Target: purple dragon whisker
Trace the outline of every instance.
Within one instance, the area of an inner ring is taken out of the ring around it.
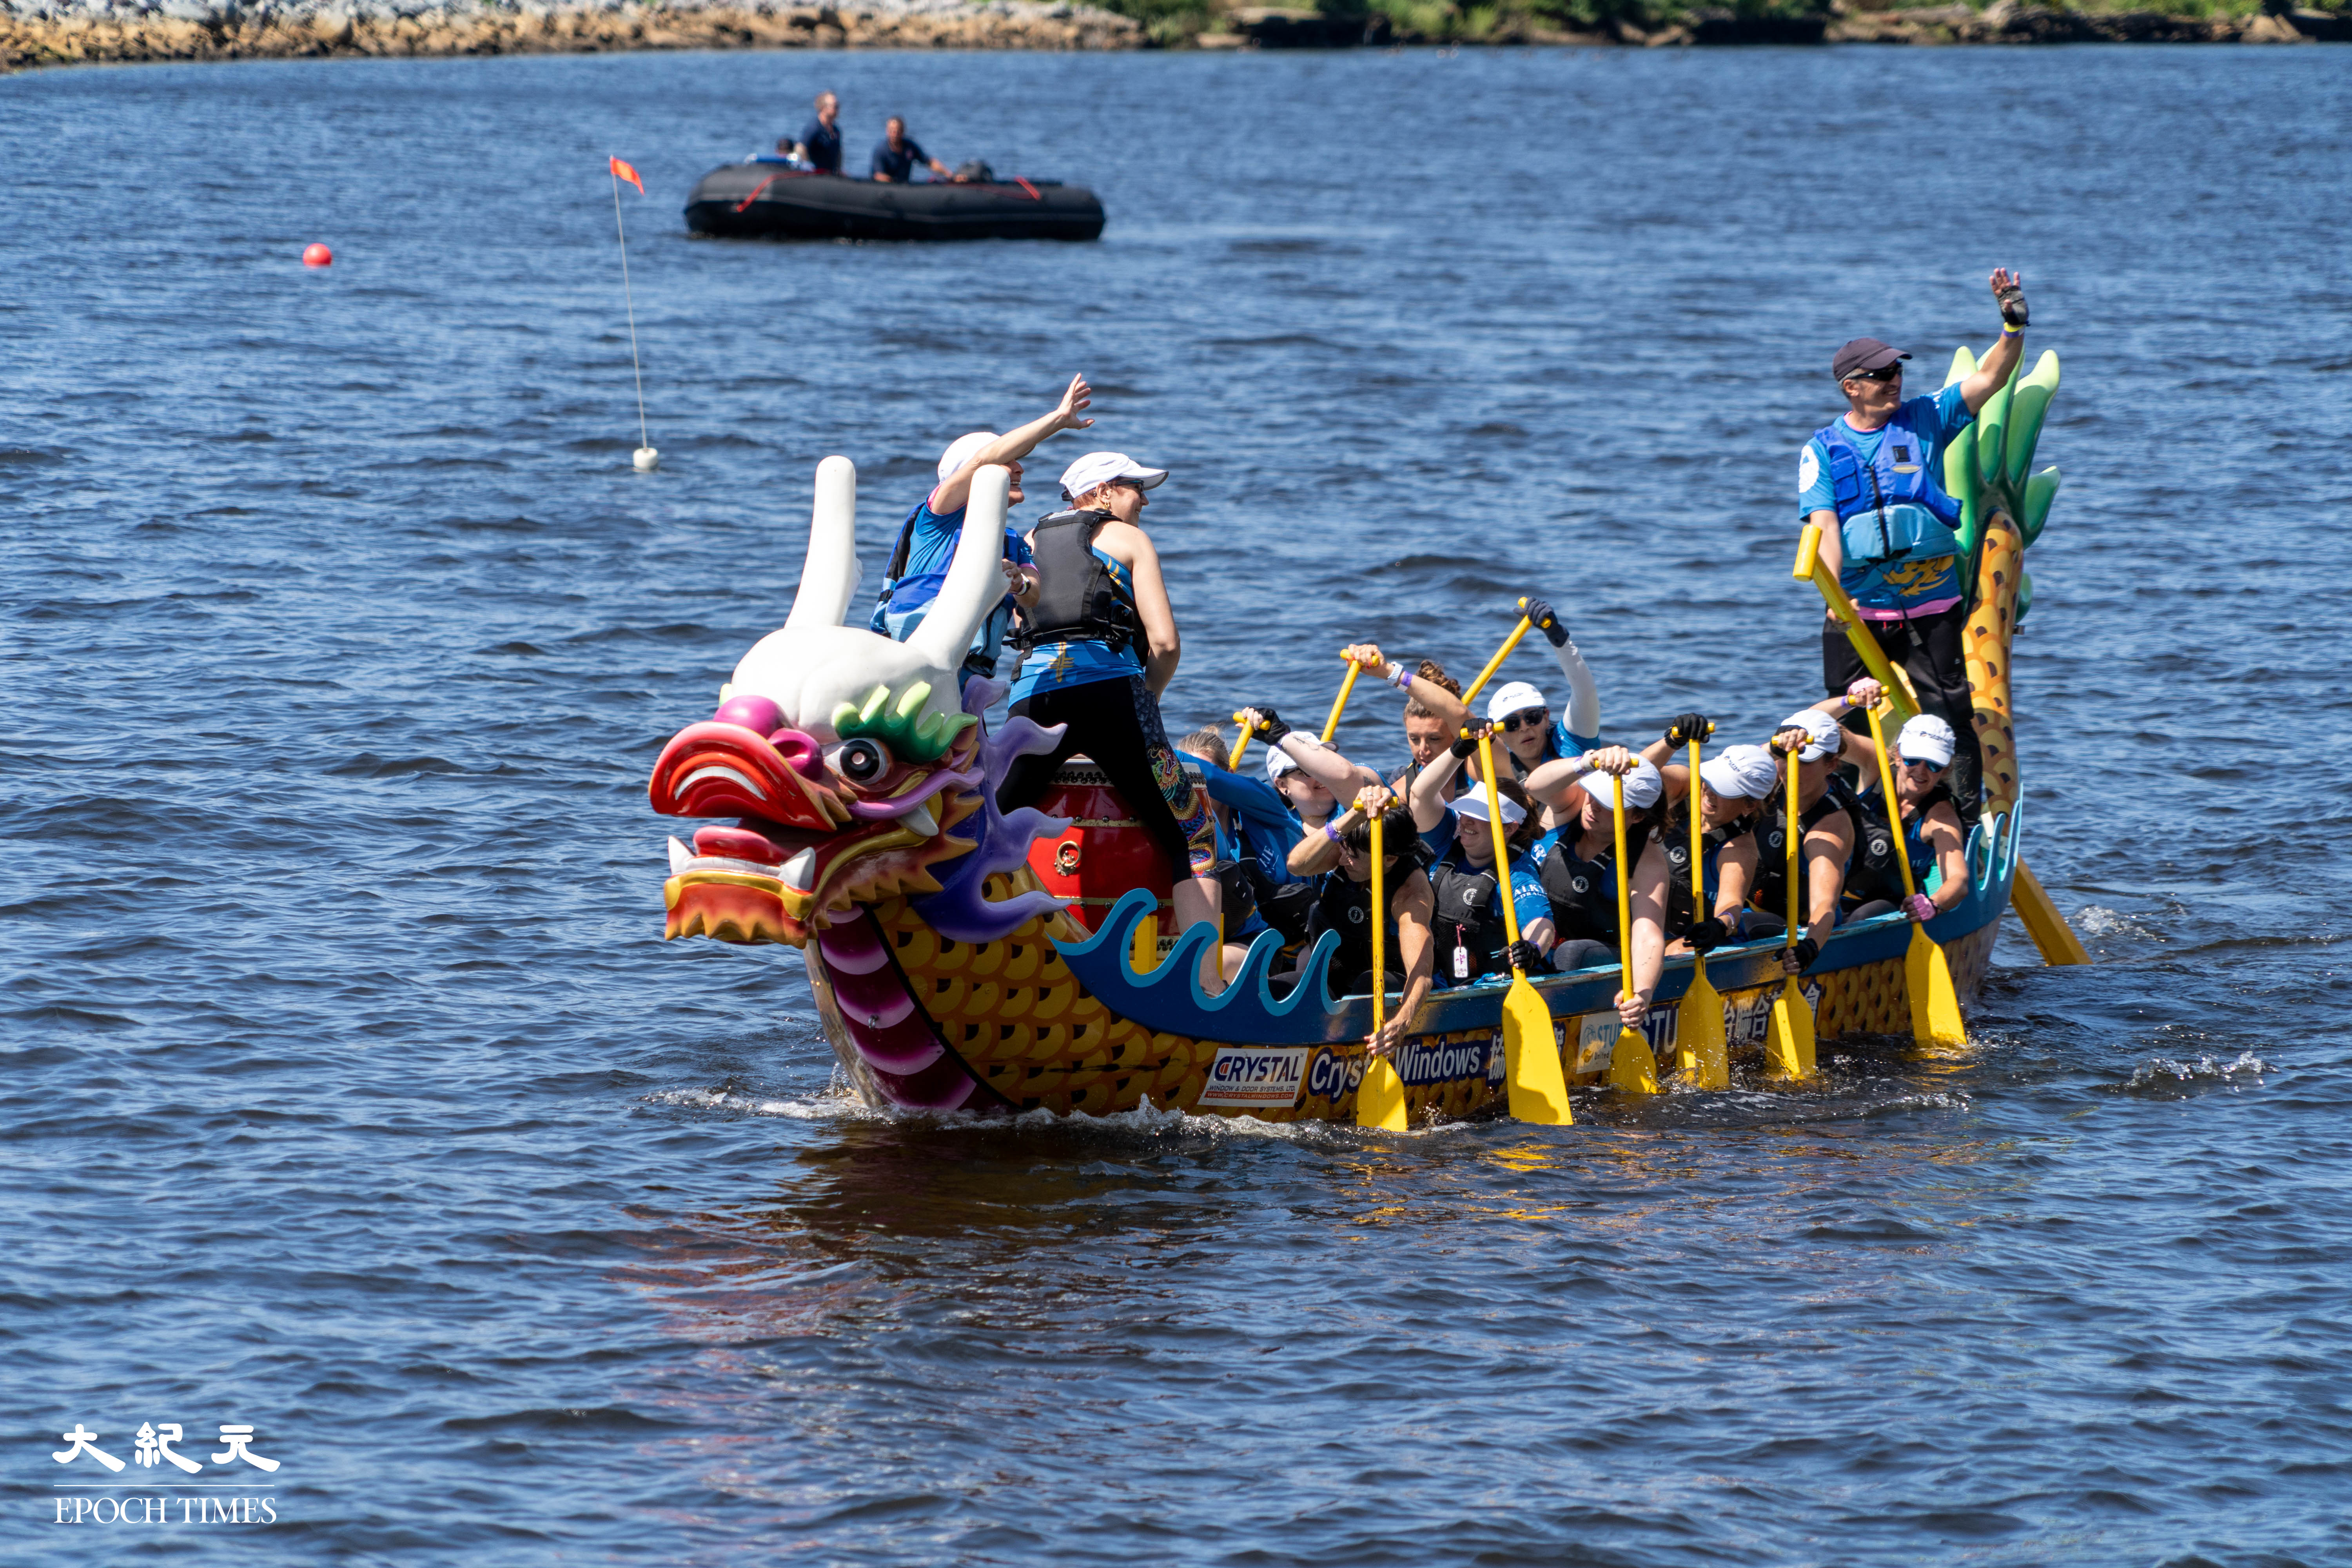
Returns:
[[[1007,816],[999,811],[993,796],[1015,757],[1050,753],[1062,739],[1062,726],[1042,727],[1024,717],[1013,717],[998,731],[989,733],[983,719],[980,770],[956,775],[963,787],[979,787],[982,810],[958,826],[959,837],[976,825],[978,837],[972,850],[939,871],[941,891],[915,900],[912,907],[938,933],[953,941],[979,943],[1002,940],[1034,918],[1066,908],[1067,900],[1036,890],[996,903],[984,898],[985,879],[1025,864],[1030,845],[1041,835],[1058,835],[1070,822],[1025,806]],[[963,689],[964,711],[981,713],[1004,693],[1003,683],[974,676]]]

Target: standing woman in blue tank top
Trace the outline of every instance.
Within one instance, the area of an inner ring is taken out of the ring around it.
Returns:
[[[1046,727],[1067,727],[1052,753],[1017,758],[997,793],[1001,810],[1033,805],[1050,785],[1063,761],[1080,751],[1092,759],[1167,855],[1175,871],[1174,913],[1180,931],[1219,916],[1215,826],[1204,793],[1194,786],[1165,733],[1159,704],[1181,658],[1181,641],[1153,542],[1139,522],[1148,492],[1168,477],[1120,453],[1095,451],[1071,464],[1061,479],[1069,509],[1039,520],[1030,537],[1039,579],[1035,605],[1025,609],[1019,642],[1025,655],[1012,690],[1012,712]],[[1213,943],[1204,952],[1202,981],[1211,992],[1223,988]]]

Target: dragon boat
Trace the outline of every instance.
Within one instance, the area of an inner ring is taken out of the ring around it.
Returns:
[[[1003,588],[997,562],[1009,489],[1003,468],[982,470],[950,573],[930,615],[904,644],[845,623],[856,581],[854,467],[837,456],[820,464],[805,566],[787,622],[741,658],[712,719],[687,726],[660,752],[648,790],[657,814],[723,820],[671,841],[665,935],[800,948],[824,1030],[850,1084],[872,1106],[922,1112],[1103,1114],[1150,1106],[1278,1121],[1354,1121],[1374,1014],[1371,996],[1329,994],[1333,933],[1317,940],[1295,984],[1275,981],[1279,934],[1261,934],[1223,991],[1210,995],[1196,978],[1213,925],[1160,941],[1172,869],[1132,826],[1102,776],[1076,763],[1046,801],[1063,811],[998,810],[994,791],[1014,757],[1051,752],[1056,734],[1017,716],[991,731],[983,717],[1005,688],[955,674],[974,630]],[[2022,793],[2011,720],[2011,652],[2032,592],[2022,558],[2047,520],[2059,472],[2028,473],[2059,370],[2047,355],[1995,395],[1947,454],[1947,489],[1961,500],[1970,604],[1964,645],[1983,763],[1982,816],[1969,830],[1969,894],[1925,927],[1947,957],[1958,997],[1972,1000],[1990,965],[2001,910],[2013,905],[2049,963],[2088,961],[2021,858]],[[1433,992],[1392,1057],[1414,1122],[1501,1113],[1507,1104],[1503,978]],[[1900,911],[1842,925],[1801,982],[1819,1040],[1912,1029],[1905,968],[1911,922]],[[1620,1037],[1615,966],[1536,979],[1568,1084],[1602,1085]],[[1762,1060],[1771,1005],[1784,984],[1779,939],[1718,948],[1706,958],[1734,1064]],[[1643,1030],[1656,1060],[1673,1067],[1693,958],[1669,956]],[[1858,652],[1900,706],[1909,689],[1844,607]],[[1844,599],[1807,538],[1797,568],[1838,610]],[[1766,1063],[1765,1077],[1801,1079],[1816,1070],[1808,1058]],[[1975,368],[1962,347],[1947,382]]]

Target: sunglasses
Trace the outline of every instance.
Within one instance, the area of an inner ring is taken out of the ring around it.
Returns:
[[[1549,709],[1525,710],[1506,717],[1498,726],[1504,733],[1512,733],[1527,728],[1541,729],[1549,723]]]
[[[1898,363],[1878,370],[1869,371],[1857,371],[1846,378],[1882,383],[1890,383],[1900,379],[1903,374],[1902,365]]]
[[[1905,773],[1924,773],[1931,775],[1941,772],[1944,765],[1924,761],[1918,761],[1906,758],[1901,760],[1900,768]]]

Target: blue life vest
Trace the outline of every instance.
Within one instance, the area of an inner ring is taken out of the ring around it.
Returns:
[[[899,642],[907,641],[920,625],[940,593],[953,558],[952,549],[946,555],[946,563],[935,570],[904,575],[909,556],[914,527],[928,503],[918,503],[904,522],[870,621],[868,629]],[[985,618],[973,639],[963,664],[964,672],[992,679],[1016,606],[1009,592]],[[1024,543],[1018,533],[1008,526],[1003,549],[1004,559],[1018,561]],[[960,534],[962,510],[938,515],[943,523],[954,519]]]
[[[1843,418],[1834,420],[1815,433],[1826,452],[1843,555],[1840,583],[1854,604],[1865,609],[1902,610],[1913,604],[1961,597],[1958,561],[1960,507],[1941,487],[1934,447],[1911,423],[1907,405],[1881,430],[1875,455],[1865,463]]]

